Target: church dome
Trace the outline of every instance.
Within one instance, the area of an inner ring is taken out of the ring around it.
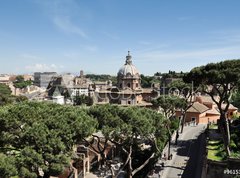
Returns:
[[[137,69],[132,63],[130,52],[128,50],[128,55],[126,57],[126,61],[124,65],[119,69],[118,74],[119,77],[139,77],[139,75],[140,75],[138,70]]]

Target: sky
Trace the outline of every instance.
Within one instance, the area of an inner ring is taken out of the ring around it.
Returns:
[[[0,73],[21,74],[49,71],[77,73],[82,69],[87,73],[116,75],[120,67],[124,65],[127,52],[131,52],[133,63],[142,75],[152,75],[157,72],[167,72],[171,70],[188,72],[194,67],[229,59],[240,59],[240,0],[234,0],[114,0],[0,0]]]

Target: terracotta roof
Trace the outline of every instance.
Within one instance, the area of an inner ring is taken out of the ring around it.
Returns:
[[[212,115],[219,115],[221,114],[217,111],[219,110],[213,109],[209,110],[205,113],[207,114]]]
[[[238,108],[234,106],[231,104],[230,104],[228,109],[237,110],[238,110]],[[222,107],[223,110],[226,106],[226,104],[222,104],[221,108]]]
[[[203,95],[199,96],[196,96],[196,101],[197,99],[197,98],[203,103],[213,103],[213,101],[211,97],[207,95]],[[218,96],[214,96],[214,100],[215,98],[218,102],[219,98]]]
[[[198,102],[194,102],[192,106],[187,110],[187,112],[202,113],[210,109],[206,106]]]

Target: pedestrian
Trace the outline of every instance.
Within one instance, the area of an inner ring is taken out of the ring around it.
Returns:
[[[165,161],[167,158],[166,153],[164,153],[163,158]]]
[[[172,160],[172,156],[174,155],[170,154],[170,160]]]
[[[164,167],[164,162],[163,163],[162,161],[161,166]]]

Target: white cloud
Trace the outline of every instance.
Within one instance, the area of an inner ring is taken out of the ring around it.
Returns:
[[[43,11],[48,18],[52,21],[54,25],[61,30],[66,33],[71,33],[76,34],[86,39],[87,35],[79,24],[72,19],[78,19],[79,21],[88,19],[92,19],[92,15],[90,11],[85,9],[80,6],[78,1],[72,0],[52,0],[48,1],[42,0],[35,0],[36,3],[42,7]]]
[[[55,71],[59,71],[59,69],[64,68],[62,65],[51,64],[47,65],[49,64],[42,64],[36,63],[38,64],[29,65],[25,67],[25,69],[31,72],[46,72]]]
[[[71,22],[70,17],[64,16],[55,16],[53,19],[54,24],[60,29],[65,32],[68,33],[72,33],[80,35],[82,37],[86,38],[87,36],[87,35],[81,28]]]

